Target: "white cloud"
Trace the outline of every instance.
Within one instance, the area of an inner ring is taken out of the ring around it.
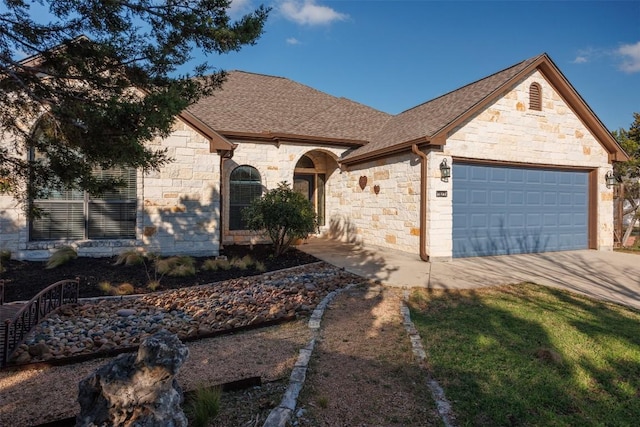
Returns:
[[[622,62],[620,65],[620,69],[625,72],[630,73],[640,72],[640,41],[632,44],[623,45],[615,52],[623,58]]]
[[[297,0],[285,0],[280,6],[280,12],[288,19],[302,25],[327,25],[337,21],[343,21],[347,19],[348,15],[338,12],[330,7],[317,5],[314,0],[304,0],[304,3]]]
[[[245,14],[250,12],[254,10],[255,8],[251,0],[232,0],[228,12],[229,16],[236,20]]]
[[[286,43],[290,45],[297,45],[301,44],[301,42],[295,38],[293,37],[291,37],[286,39]]]
[[[582,55],[578,55],[574,60],[573,63],[580,64],[585,63],[589,61],[587,57]]]

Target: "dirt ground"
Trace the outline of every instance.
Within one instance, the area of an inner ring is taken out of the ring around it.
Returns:
[[[436,409],[426,384],[426,376],[412,352],[410,340],[404,328],[400,312],[401,290],[375,286],[371,287],[359,286],[343,293],[329,306],[322,321],[321,338],[314,351],[298,408],[302,408],[302,414],[294,421],[301,426],[429,426],[442,425]]]

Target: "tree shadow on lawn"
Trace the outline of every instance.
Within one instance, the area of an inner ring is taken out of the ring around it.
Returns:
[[[443,387],[461,424],[496,426],[523,425],[634,425],[640,417],[640,338],[637,333],[640,322],[640,313],[616,305],[600,303],[578,295],[530,284],[522,284],[474,291],[416,290],[411,299],[412,317],[422,336],[430,371]]]

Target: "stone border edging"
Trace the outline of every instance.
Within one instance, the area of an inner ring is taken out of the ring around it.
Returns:
[[[271,411],[264,423],[262,427],[285,427],[292,416],[296,408],[297,400],[302,389],[306,378],[306,372],[320,331],[321,321],[325,310],[327,306],[337,295],[350,289],[358,284],[352,283],[343,288],[333,291],[326,295],[314,310],[308,323],[308,326],[312,331],[313,336],[307,345],[301,349],[297,360],[290,376],[289,384],[279,405]]]
[[[436,404],[438,412],[442,420],[445,427],[456,427],[455,417],[453,413],[451,404],[446,397],[444,391],[437,381],[427,372],[427,385]],[[403,318],[403,323],[411,341],[413,352],[422,363],[426,360],[426,353],[422,345],[422,339],[417,329],[411,319],[410,311],[406,303],[409,296],[408,290],[404,290],[403,297],[401,304],[400,311]]]

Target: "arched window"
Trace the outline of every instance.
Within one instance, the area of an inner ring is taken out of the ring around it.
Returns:
[[[262,194],[262,187],[260,174],[256,169],[250,166],[244,165],[236,168],[231,172],[229,190],[229,230],[246,230],[246,223],[242,218],[242,210],[249,206],[254,199],[259,198]]]
[[[30,221],[30,241],[47,240],[111,239],[135,239],[137,205],[136,182],[136,170],[132,168],[116,168],[107,169],[95,168],[92,173],[99,178],[119,180],[122,185],[114,190],[105,192],[98,196],[93,196],[86,192],[69,189],[44,188],[39,198],[30,201],[35,209],[39,211],[39,216]],[[50,124],[45,120],[40,120],[34,131],[35,138],[47,138]],[[46,157],[34,150],[31,154],[33,159],[46,162]]]
[[[532,83],[529,88],[529,107],[531,110],[542,111],[542,91],[541,86],[537,83]]]

